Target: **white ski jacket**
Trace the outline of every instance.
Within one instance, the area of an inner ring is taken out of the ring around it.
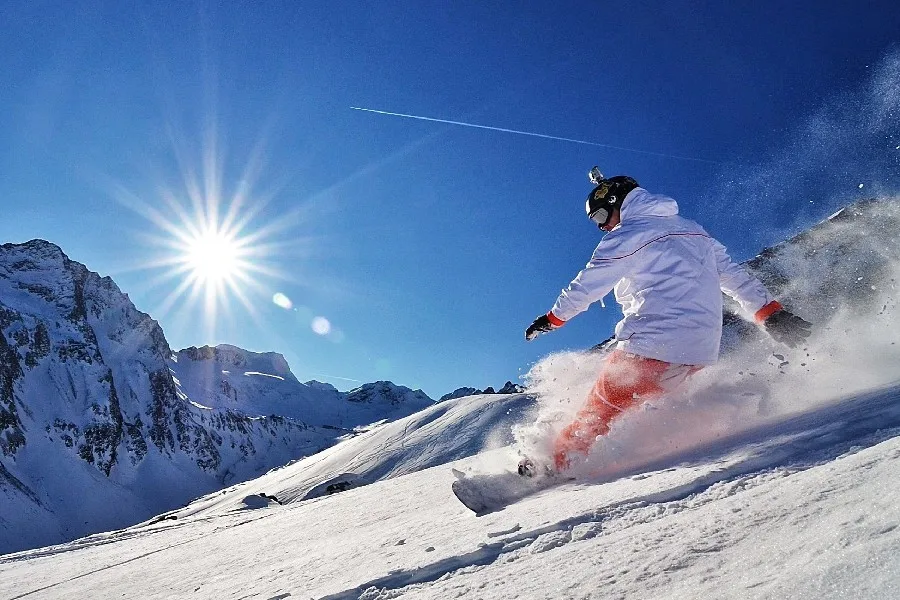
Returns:
[[[645,357],[673,363],[693,365],[710,365],[717,362],[722,328],[722,291],[736,300],[748,317],[755,316],[760,321],[780,307],[763,285],[730,259],[724,246],[713,238],[697,223],[679,216],[677,203],[671,198],[636,188],[626,196],[621,209],[621,223],[605,236],[596,248],[590,261],[558,298],[549,315],[554,325],[560,325],[582,312],[613,289],[625,316],[615,327],[617,348]]]

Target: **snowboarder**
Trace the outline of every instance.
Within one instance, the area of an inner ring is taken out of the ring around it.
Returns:
[[[793,347],[803,342],[811,332],[811,324],[784,309],[763,284],[730,259],[724,246],[693,221],[678,215],[678,206],[673,198],[648,192],[629,176],[604,177],[596,166],[588,176],[595,185],[586,202],[586,214],[605,234],[586,266],[561,293],[550,311],[534,320],[524,333],[527,341],[562,326],[612,290],[625,315],[615,328],[615,349],[606,357],[597,381],[575,419],[555,439],[553,462],[558,473],[571,467],[575,459],[586,457],[597,437],[607,434],[612,419],[642,402],[679,386],[689,375],[717,361],[722,327],[722,291],[736,300],[747,317],[752,317],[777,341]],[[534,463],[526,458],[519,466],[520,475],[533,475]]]

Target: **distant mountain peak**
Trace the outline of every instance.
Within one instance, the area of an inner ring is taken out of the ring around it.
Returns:
[[[470,387],[461,387],[441,397],[439,401],[440,402],[478,394],[517,394],[525,391],[525,387],[508,380],[498,392],[491,385],[483,390]]]
[[[18,250],[26,252],[30,252],[39,253],[46,256],[54,256],[67,259],[69,258],[58,245],[43,239],[36,238],[23,243],[7,243],[0,245],[0,248],[6,251],[13,251]]]
[[[450,393],[446,394],[439,399],[439,402],[470,396],[483,393],[480,389],[469,387],[462,387],[456,389]]]
[[[314,389],[325,391],[329,392],[340,393],[338,389],[330,383],[322,382],[315,380],[309,380],[303,384]]]
[[[228,344],[220,344],[215,346],[204,345],[200,347],[192,346],[179,351],[175,355],[175,361],[191,360],[197,362],[209,361],[214,362],[222,369],[229,370],[231,369],[276,376],[293,381],[298,381],[292,372],[288,363],[282,354],[274,352],[266,352],[260,353],[247,350]]]
[[[421,390],[413,390],[404,386],[397,385],[389,381],[378,381],[362,385],[347,393],[347,400],[354,403],[385,404],[399,405],[403,404],[420,406],[421,409],[431,405],[435,402]]]

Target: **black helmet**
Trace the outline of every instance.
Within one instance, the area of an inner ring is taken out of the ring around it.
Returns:
[[[598,168],[594,167],[589,174],[589,178],[596,186],[587,197],[586,204],[586,212],[588,217],[598,225],[601,229],[607,225],[616,209],[620,209],[627,194],[639,186],[636,180],[628,176],[621,175],[608,178],[603,177]]]

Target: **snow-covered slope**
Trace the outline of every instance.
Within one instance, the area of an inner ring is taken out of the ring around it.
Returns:
[[[0,535],[0,552],[54,543],[89,533],[125,526],[183,504],[188,500],[330,446],[350,429],[376,421],[404,416],[432,403],[423,393],[380,381],[364,399],[298,383],[281,355],[253,353],[230,346],[185,349],[174,357],[157,322],[137,309],[109,278],[103,278],[68,258],[57,246],[37,239],[25,244],[0,246]]]
[[[55,547],[0,558],[0,596],[9,598],[142,597],[374,599],[399,598],[755,598],[896,598],[900,589],[900,489],[895,484],[900,471],[900,393],[897,387],[856,397],[670,457],[629,470],[610,469],[591,480],[564,485],[478,519],[450,495],[451,465],[439,466],[335,495],[281,505],[264,501],[229,504]],[[451,464],[458,468],[477,468],[506,451],[498,450]]]

